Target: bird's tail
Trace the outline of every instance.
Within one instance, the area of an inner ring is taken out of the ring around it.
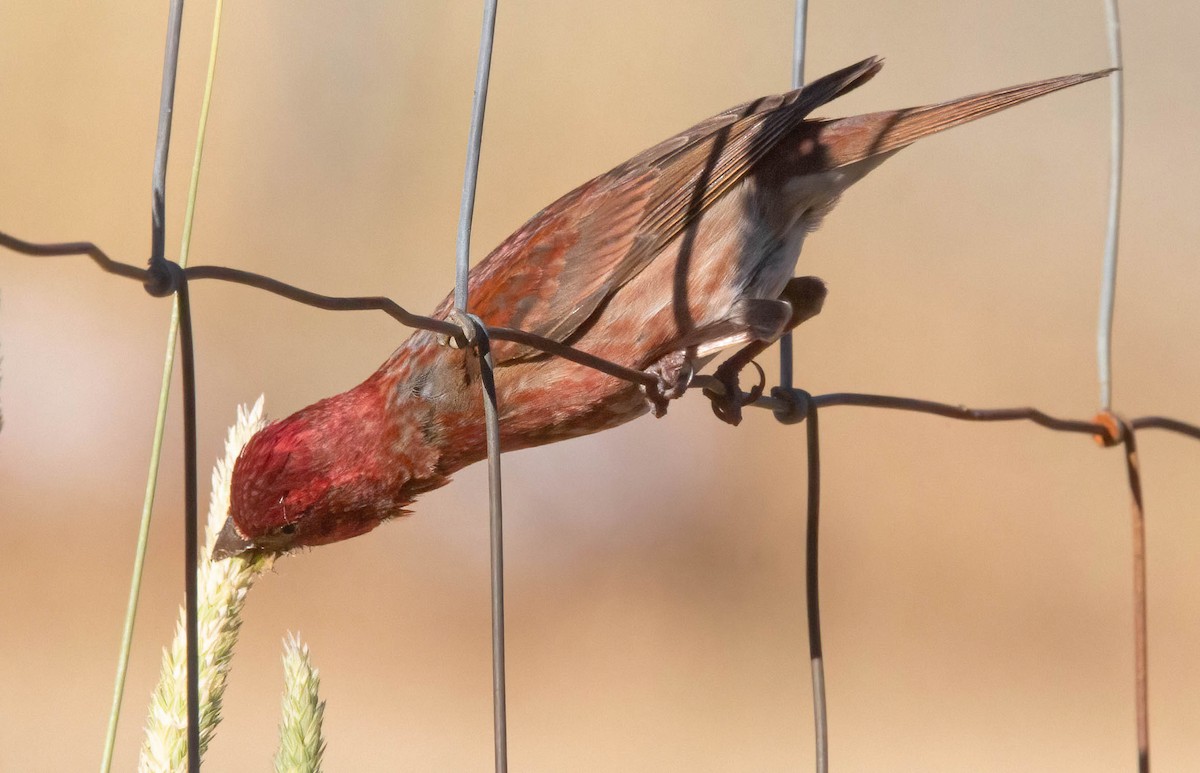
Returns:
[[[1108,75],[1112,68],[1090,73],[1063,76],[1027,84],[1000,89],[927,106],[868,114],[828,121],[822,128],[821,145],[835,157],[829,159],[831,166],[843,166],[874,156],[898,150],[925,136],[972,121],[1047,94]]]

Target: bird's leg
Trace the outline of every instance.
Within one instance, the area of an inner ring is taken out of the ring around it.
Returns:
[[[716,369],[714,376],[724,385],[723,395],[707,389],[703,392],[711,400],[714,414],[723,421],[735,426],[741,423],[743,406],[754,401],[760,397],[765,386],[765,378],[753,359],[776,341],[777,337],[767,339],[757,338],[733,354]],[[818,277],[796,277],[789,280],[779,298],[790,306],[791,314],[779,335],[793,329],[803,322],[817,315],[822,308],[827,292],[825,284]],[[740,391],[739,374],[746,366],[753,363],[760,373],[760,383],[747,394]]]
[[[668,348],[652,357],[646,372],[656,378],[657,384],[645,387],[647,399],[657,418],[665,414],[669,400],[682,396],[693,378],[696,361],[705,359],[727,347],[761,339],[774,340],[782,333],[793,314],[792,306],[787,301],[768,299],[741,299],[735,305],[728,317],[695,328],[671,343]]]

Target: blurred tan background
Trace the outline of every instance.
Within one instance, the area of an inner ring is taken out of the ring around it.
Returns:
[[[978,426],[919,416],[838,407],[822,414],[824,477],[822,581],[833,761],[837,770],[1130,770],[1134,744],[1128,505],[1120,454],[1028,425]],[[607,434],[505,457],[510,757],[516,771],[802,771],[812,764],[812,728],[803,606],[803,430],[754,411],[737,431],[718,422],[694,395],[658,421],[648,418]],[[798,333],[798,381],[814,392],[866,390],[987,406],[1030,405],[1084,419],[1096,409],[1093,334],[1106,201],[1108,86],[1093,83],[918,144],[856,187],[807,246],[799,268],[830,282],[827,310]],[[332,294],[385,293],[417,312],[431,309],[448,289],[480,13],[479,2],[298,4],[229,2],[193,246],[193,262],[237,265]],[[99,761],[141,502],[169,305],[79,259],[36,260],[0,253],[0,514],[0,771],[90,770]],[[211,770],[266,770],[276,745],[282,636],[299,629],[322,673],[330,770],[484,771],[492,764],[485,470],[478,465],[418,503],[417,514],[366,537],[285,559],[251,593]],[[506,0],[500,10],[474,240],[477,258],[558,194],[704,116],[789,84],[790,0],[571,3]],[[36,240],[90,239],[133,263],[148,254],[149,186],[166,3],[0,3],[0,228]],[[1200,156],[1194,141],[1200,98],[1191,60],[1200,6],[1175,0],[1124,4],[1129,136],[1115,358],[1118,409],[1199,420]],[[1107,64],[1101,2],[813,2],[808,75],[815,76],[874,53],[888,57],[883,75],[825,111],[836,115],[917,104]],[[322,313],[241,288],[206,283],[196,288],[202,482],[238,405],[264,393],[275,417],[359,382],[407,335],[382,315]],[[1150,431],[1140,437],[1149,509],[1152,755],[1160,770],[1200,769],[1200,445]],[[116,767],[133,768],[146,704],[182,593],[180,429],[172,415]],[[187,3],[170,181],[168,250],[177,252],[213,3]]]

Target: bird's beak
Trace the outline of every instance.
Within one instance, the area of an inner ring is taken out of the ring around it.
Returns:
[[[211,556],[214,561],[226,559],[243,553],[254,548],[256,546],[238,531],[232,517],[227,517],[224,525],[215,542]]]

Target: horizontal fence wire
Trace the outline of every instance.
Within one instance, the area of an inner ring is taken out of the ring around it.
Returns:
[[[195,639],[195,567],[197,548],[197,509],[194,364],[189,282],[204,279],[247,286],[327,311],[381,311],[407,327],[432,331],[463,347],[474,347],[480,359],[488,437],[490,522],[492,539],[493,680],[496,770],[507,770],[504,675],[502,512],[498,408],[489,342],[496,340],[516,342],[635,384],[653,388],[657,377],[527,331],[486,325],[485,321],[466,313],[470,234],[497,1],[485,1],[456,252],[455,309],[448,320],[414,314],[384,296],[331,296],[305,290],[261,274],[215,265],[182,268],[166,259],[164,241],[166,165],[183,0],[171,0],[153,179],[151,258],[148,269],[116,260],[92,242],[43,243],[27,241],[0,231],[0,247],[34,257],[87,256],[108,273],[141,282],[148,293],[157,297],[176,295],[179,299],[184,389],[186,533],[185,543],[188,620],[188,769],[199,770],[197,662]],[[1054,431],[1090,435],[1105,446],[1123,445],[1133,508],[1138,710],[1138,768],[1149,769],[1148,720],[1146,716],[1145,559],[1144,512],[1134,433],[1144,429],[1164,430],[1200,441],[1200,426],[1173,418],[1154,415],[1124,419],[1111,412],[1111,335],[1119,214],[1121,94],[1119,69],[1114,82],[1113,167],[1098,343],[1102,411],[1092,420],[1059,418],[1032,407],[979,409],[922,399],[859,393],[810,394],[792,386],[791,345],[781,348],[781,383],[769,395],[739,393],[734,398],[745,406],[770,410],[783,423],[807,422],[809,481],[806,579],[819,771],[828,768],[822,649],[819,622],[817,532],[820,496],[818,409],[845,406],[901,410],[975,422],[1028,421]],[[794,86],[802,82],[806,1],[797,0],[793,60]],[[1108,0],[1110,42],[1116,66],[1120,67],[1120,44],[1116,0]],[[725,383],[710,376],[696,376],[689,386],[724,396]]]
[[[464,346],[469,346],[460,326],[445,320],[413,314],[386,296],[330,296],[308,291],[253,272],[219,266],[191,266],[176,272],[181,279],[214,279],[258,289],[316,308],[334,311],[382,311],[405,326],[446,334]],[[859,393],[833,393],[811,397],[818,407],[851,406],[884,408],[927,413],[944,417],[981,422],[1027,420],[1053,430],[1092,435],[1110,445],[1121,441],[1108,424],[1100,421],[1056,417],[1032,407],[980,409],[922,399]],[[31,256],[91,256],[104,271],[151,285],[156,295],[173,293],[177,280],[168,278],[164,287],[153,271],[115,260],[91,242],[33,243],[0,231],[0,247]],[[533,333],[485,324],[484,329],[490,339],[517,342],[638,385],[654,386],[656,377]],[[1200,425],[1169,417],[1153,415],[1128,419],[1132,429],[1161,429],[1200,441]],[[797,403],[791,394],[772,389],[772,393],[743,403],[749,407],[768,409],[801,422],[804,416],[795,414]],[[724,383],[710,376],[697,375],[688,388],[709,390],[724,395]]]
[[[335,311],[382,311],[405,326],[446,334],[465,346],[469,346],[460,326],[448,321],[410,313],[390,298],[382,296],[332,296],[311,292],[253,272],[219,266],[193,266],[178,271],[177,276],[187,279],[214,279],[255,288],[319,309]],[[923,399],[859,393],[831,393],[811,397],[818,407],[849,406],[884,408],[925,413],[956,419],[985,422],[1027,420],[1052,430],[1092,435],[1109,445],[1121,441],[1109,425],[1101,421],[1055,417],[1033,407],[981,409]],[[485,325],[484,330],[490,339],[521,343],[550,355],[558,356],[636,384],[652,386],[657,382],[654,376],[529,332]],[[0,231],[0,246],[31,256],[55,256],[82,255],[93,257],[101,268],[112,274],[152,284],[156,295],[163,294],[153,271],[114,260],[92,242],[34,243]],[[1132,429],[1161,429],[1200,441],[1200,425],[1169,417],[1151,415],[1129,419]],[[771,393],[743,403],[749,407],[768,409],[799,422],[805,417],[796,413],[797,401],[791,393],[775,389]],[[724,395],[724,384],[713,376],[697,375],[688,388],[709,390]],[[175,279],[169,279],[165,295],[174,292]]]
[[[212,279],[255,288],[318,309],[334,311],[381,311],[407,327],[441,333],[452,337],[464,347],[469,345],[460,326],[448,321],[410,313],[393,300],[384,296],[331,296],[312,292],[254,272],[220,266],[190,266],[177,273],[188,280]],[[922,399],[858,393],[833,393],[812,397],[819,407],[846,405],[895,409],[933,414],[949,418],[979,421],[1008,421],[1026,419],[1049,429],[1093,435],[1111,443],[1119,442],[1109,426],[1099,421],[1060,418],[1031,407],[980,409]],[[521,343],[550,355],[558,356],[632,383],[648,386],[658,383],[654,376],[527,331],[483,325],[490,339]],[[0,247],[31,256],[90,256],[106,272],[145,283],[155,283],[159,281],[152,271],[113,259],[92,242],[39,243],[27,241],[0,231]],[[1151,415],[1128,420],[1133,429],[1160,429],[1200,440],[1200,425],[1169,417]],[[788,395],[772,390],[771,394],[743,403],[749,407],[762,408],[792,416],[797,403]],[[724,383],[710,376],[698,375],[690,382],[690,388],[709,390],[724,395]],[[173,283],[162,293],[162,285],[154,284],[155,295],[173,293]]]
[[[0,246],[34,257],[87,256],[108,273],[141,282],[156,297],[180,292],[191,279],[210,279],[256,288],[318,309],[337,311],[381,311],[408,327],[442,333],[461,342],[462,346],[479,346],[480,339],[515,341],[639,385],[651,386],[656,382],[653,376],[524,331],[490,327],[477,320],[473,337],[464,332],[465,325],[414,314],[384,296],[331,296],[314,293],[256,273],[219,266],[180,267],[169,261],[162,272],[117,261],[92,242],[33,243],[0,231]],[[1114,422],[1106,412],[1091,420],[1061,418],[1032,407],[980,409],[923,399],[860,393],[834,393],[813,396],[802,390],[777,387],[769,394],[754,398],[744,392],[739,398],[746,406],[770,410],[782,423],[798,423],[814,415],[818,408],[850,406],[908,411],[961,420],[980,422],[1028,421],[1054,431],[1089,435],[1105,446],[1126,443],[1128,458],[1130,441],[1135,430],[1159,429],[1200,441],[1200,426],[1179,419],[1152,415]],[[817,678],[816,669],[822,661],[819,637],[809,639],[814,671],[814,700],[824,701],[825,683]],[[701,375],[695,377],[689,387],[724,394],[725,385],[713,376]],[[817,500],[810,493],[810,533],[815,541]],[[815,576],[810,582],[809,603],[814,615],[817,609]],[[819,480],[819,469],[813,469],[816,456],[810,450],[810,487]],[[194,454],[185,454],[185,478],[195,467]],[[189,397],[185,378],[185,403],[194,412],[194,395]],[[188,489],[189,509],[194,509],[195,492]],[[1147,751],[1139,747],[1139,760],[1149,760]],[[1134,512],[1140,513],[1140,483]],[[498,498],[500,486],[493,486],[491,498]],[[1131,480],[1135,479],[1137,467],[1129,466]],[[815,434],[810,435],[810,448],[815,449]],[[191,346],[183,346],[185,362]],[[181,330],[186,316],[181,307]],[[1144,573],[1144,547],[1140,565]],[[1144,641],[1138,644],[1144,658]],[[1145,522],[1140,514],[1134,524]],[[1144,576],[1138,587],[1144,592]],[[827,755],[827,747],[822,743],[822,753]],[[1146,681],[1142,671],[1138,683]],[[823,723],[817,732],[826,732]]]

